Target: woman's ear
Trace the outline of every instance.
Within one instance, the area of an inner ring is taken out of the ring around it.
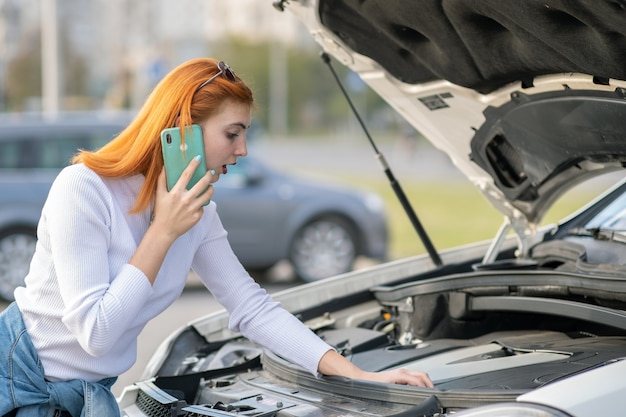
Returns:
[[[174,126],[176,127],[180,127],[180,116],[177,116],[174,122]]]

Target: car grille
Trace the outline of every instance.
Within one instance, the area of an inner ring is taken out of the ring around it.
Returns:
[[[216,403],[215,406],[203,405],[190,405],[184,400],[177,399],[155,385],[151,382],[142,382],[134,384],[139,388],[135,404],[143,414],[149,417],[226,417],[231,416],[252,417],[275,416],[283,409],[294,407],[296,404],[279,399],[266,397],[259,395],[248,398],[244,398],[229,404]]]
[[[167,394],[159,388],[148,382],[142,382],[136,384],[139,388],[139,390],[136,402],[137,407],[148,417],[175,417],[188,414],[181,410],[188,404],[183,400],[180,400]]]
[[[157,402],[156,400],[149,396],[144,392],[140,390],[137,401],[137,405],[142,412],[148,416],[153,417],[172,417],[172,410],[171,406]]]

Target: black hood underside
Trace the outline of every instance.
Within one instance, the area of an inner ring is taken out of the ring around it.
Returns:
[[[549,208],[561,195],[574,186],[601,174],[622,170],[626,165],[626,87],[626,1],[622,0],[485,0],[479,1],[455,0],[388,1],[384,0],[319,0],[319,16],[321,23],[352,50],[373,60],[401,82],[414,86],[438,82],[438,95],[417,96],[418,101],[429,109],[424,113],[416,102],[414,113],[407,118],[418,127],[438,123],[439,133],[456,145],[445,152],[460,152],[463,141],[453,129],[446,130],[445,124],[456,123],[472,130],[469,153],[453,155],[458,160],[469,160],[489,175],[508,203],[524,215],[526,222],[537,224]],[[476,96],[448,85],[441,80],[478,92],[487,102],[498,95],[500,101],[483,108],[482,119],[463,119],[471,110],[457,98],[466,93],[465,99],[480,101]],[[402,98],[414,99],[407,89],[397,88]],[[505,207],[503,213],[510,218],[520,218]],[[397,106],[405,111],[406,103],[398,99]],[[389,94],[392,103],[396,96]],[[478,177],[470,171],[468,176]]]
[[[455,84],[487,93],[511,82],[520,81],[531,86],[535,76],[558,73],[580,73],[593,75],[598,83],[606,83],[609,78],[626,80],[626,2],[622,0],[483,0],[479,1],[451,0],[392,1],[384,0],[321,0],[319,9],[321,22],[355,51],[376,61],[397,79],[409,84],[445,79]]]
[[[472,142],[470,159],[491,175],[496,185],[515,206],[524,212],[530,221],[538,221],[541,217],[541,211],[550,206],[561,193],[588,178],[604,173],[623,169],[626,165],[625,133],[626,129],[626,91],[619,88],[612,92],[570,90],[565,85],[562,91],[528,95],[518,92],[513,93],[510,102],[498,108],[488,107],[484,113],[486,121],[476,132]]]

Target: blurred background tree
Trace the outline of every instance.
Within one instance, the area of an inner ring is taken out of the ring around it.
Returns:
[[[35,103],[40,100],[42,93],[42,78],[41,73],[42,69],[41,36],[39,30],[34,30],[20,40],[20,44],[17,49],[18,53],[11,59],[7,63],[4,83],[5,87],[5,94],[4,98],[6,110],[15,112],[32,110],[39,106]],[[63,90],[65,110],[86,110],[96,105],[98,99],[90,95],[88,89],[88,75],[86,59],[75,51],[66,31],[60,29],[60,52],[63,63],[63,70],[60,79]]]
[[[286,103],[285,108],[286,131],[281,133],[289,134],[297,131],[301,133],[313,135],[326,132],[330,129],[342,129],[348,119],[353,117],[346,101],[330,71],[320,57],[321,48],[296,48],[269,43],[252,43],[243,39],[234,37],[221,42],[212,49],[212,55],[224,60],[245,80],[250,83],[256,96],[257,107],[256,120],[265,131],[271,126],[270,117],[272,102],[270,95],[272,78],[271,69],[280,64],[270,62],[273,56],[271,48],[285,48],[284,72],[285,94]],[[342,65],[333,62],[333,67],[340,77],[344,86],[351,94],[357,108],[363,117],[368,120],[377,120],[384,125],[380,128],[395,128],[397,123],[386,103],[353,73]]]
[[[252,42],[242,38],[230,37],[214,45],[207,45],[207,56],[219,57],[229,63],[238,74],[251,85],[256,96],[257,108],[254,119],[256,130],[280,136],[297,134],[312,135],[324,134],[330,131],[345,131],[346,125],[353,117],[346,101],[325,63],[320,59],[320,48],[298,48],[270,42]],[[5,80],[5,106],[7,111],[26,111],[36,109],[42,93],[41,70],[41,42],[39,32],[35,31],[22,39],[15,56],[7,62]],[[103,90],[98,97],[89,86],[89,75],[86,59],[76,51],[66,33],[61,29],[60,40],[60,53],[63,64],[60,79],[63,101],[63,110],[98,110],[113,89]],[[332,63],[364,119],[372,121],[375,129],[378,124],[381,130],[395,129],[397,119],[384,101],[344,66]],[[143,73],[129,71],[120,63],[121,80],[127,86],[123,90],[137,78],[142,77]],[[280,90],[284,96],[273,100],[272,82],[282,83]],[[127,109],[133,107],[127,93],[119,101],[119,106]],[[271,62],[277,56],[273,50],[282,49],[278,57],[285,62]],[[271,118],[276,116],[276,111],[283,120],[277,125]],[[280,74],[278,80],[272,72],[279,68]]]

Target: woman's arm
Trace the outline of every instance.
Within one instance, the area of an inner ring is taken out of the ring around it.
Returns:
[[[401,384],[432,388],[434,386],[427,373],[415,371],[410,371],[406,369],[396,369],[387,371],[373,372],[363,371],[340,354],[333,350],[329,350],[321,359],[318,366],[318,371],[322,374],[332,376],[341,376],[349,378],[366,380],[389,383]]]
[[[186,188],[188,182],[199,163],[197,160],[193,160],[185,170],[176,184],[168,194],[166,190],[165,170],[160,173],[155,199],[155,205],[153,221],[134,253],[128,262],[143,272],[151,283],[153,284],[170,247],[176,239],[194,226],[203,217],[203,204],[213,196],[214,191],[213,187],[209,187],[210,175],[205,175],[189,192]],[[197,195],[208,186],[208,190],[200,196]]]
[[[127,317],[135,317],[141,312],[143,305],[151,296],[151,287],[171,245],[178,237],[194,225],[202,215],[203,197],[210,198],[213,192],[212,188],[200,197],[201,188],[186,193],[181,190],[175,193],[167,193],[163,174],[155,202],[156,219],[137,246],[131,232],[121,225],[125,220],[116,214],[114,197],[105,182],[91,170],[75,164],[61,172],[52,187],[42,215],[44,232],[43,243],[53,261],[60,295],[63,301],[63,322],[76,338],[86,352],[96,357],[106,354],[127,329],[130,322]],[[185,198],[193,202],[179,202],[179,194],[186,194]],[[125,240],[112,245],[111,239]],[[204,188],[208,186],[210,178],[205,181]],[[112,228],[116,228],[116,235],[112,235]]]

